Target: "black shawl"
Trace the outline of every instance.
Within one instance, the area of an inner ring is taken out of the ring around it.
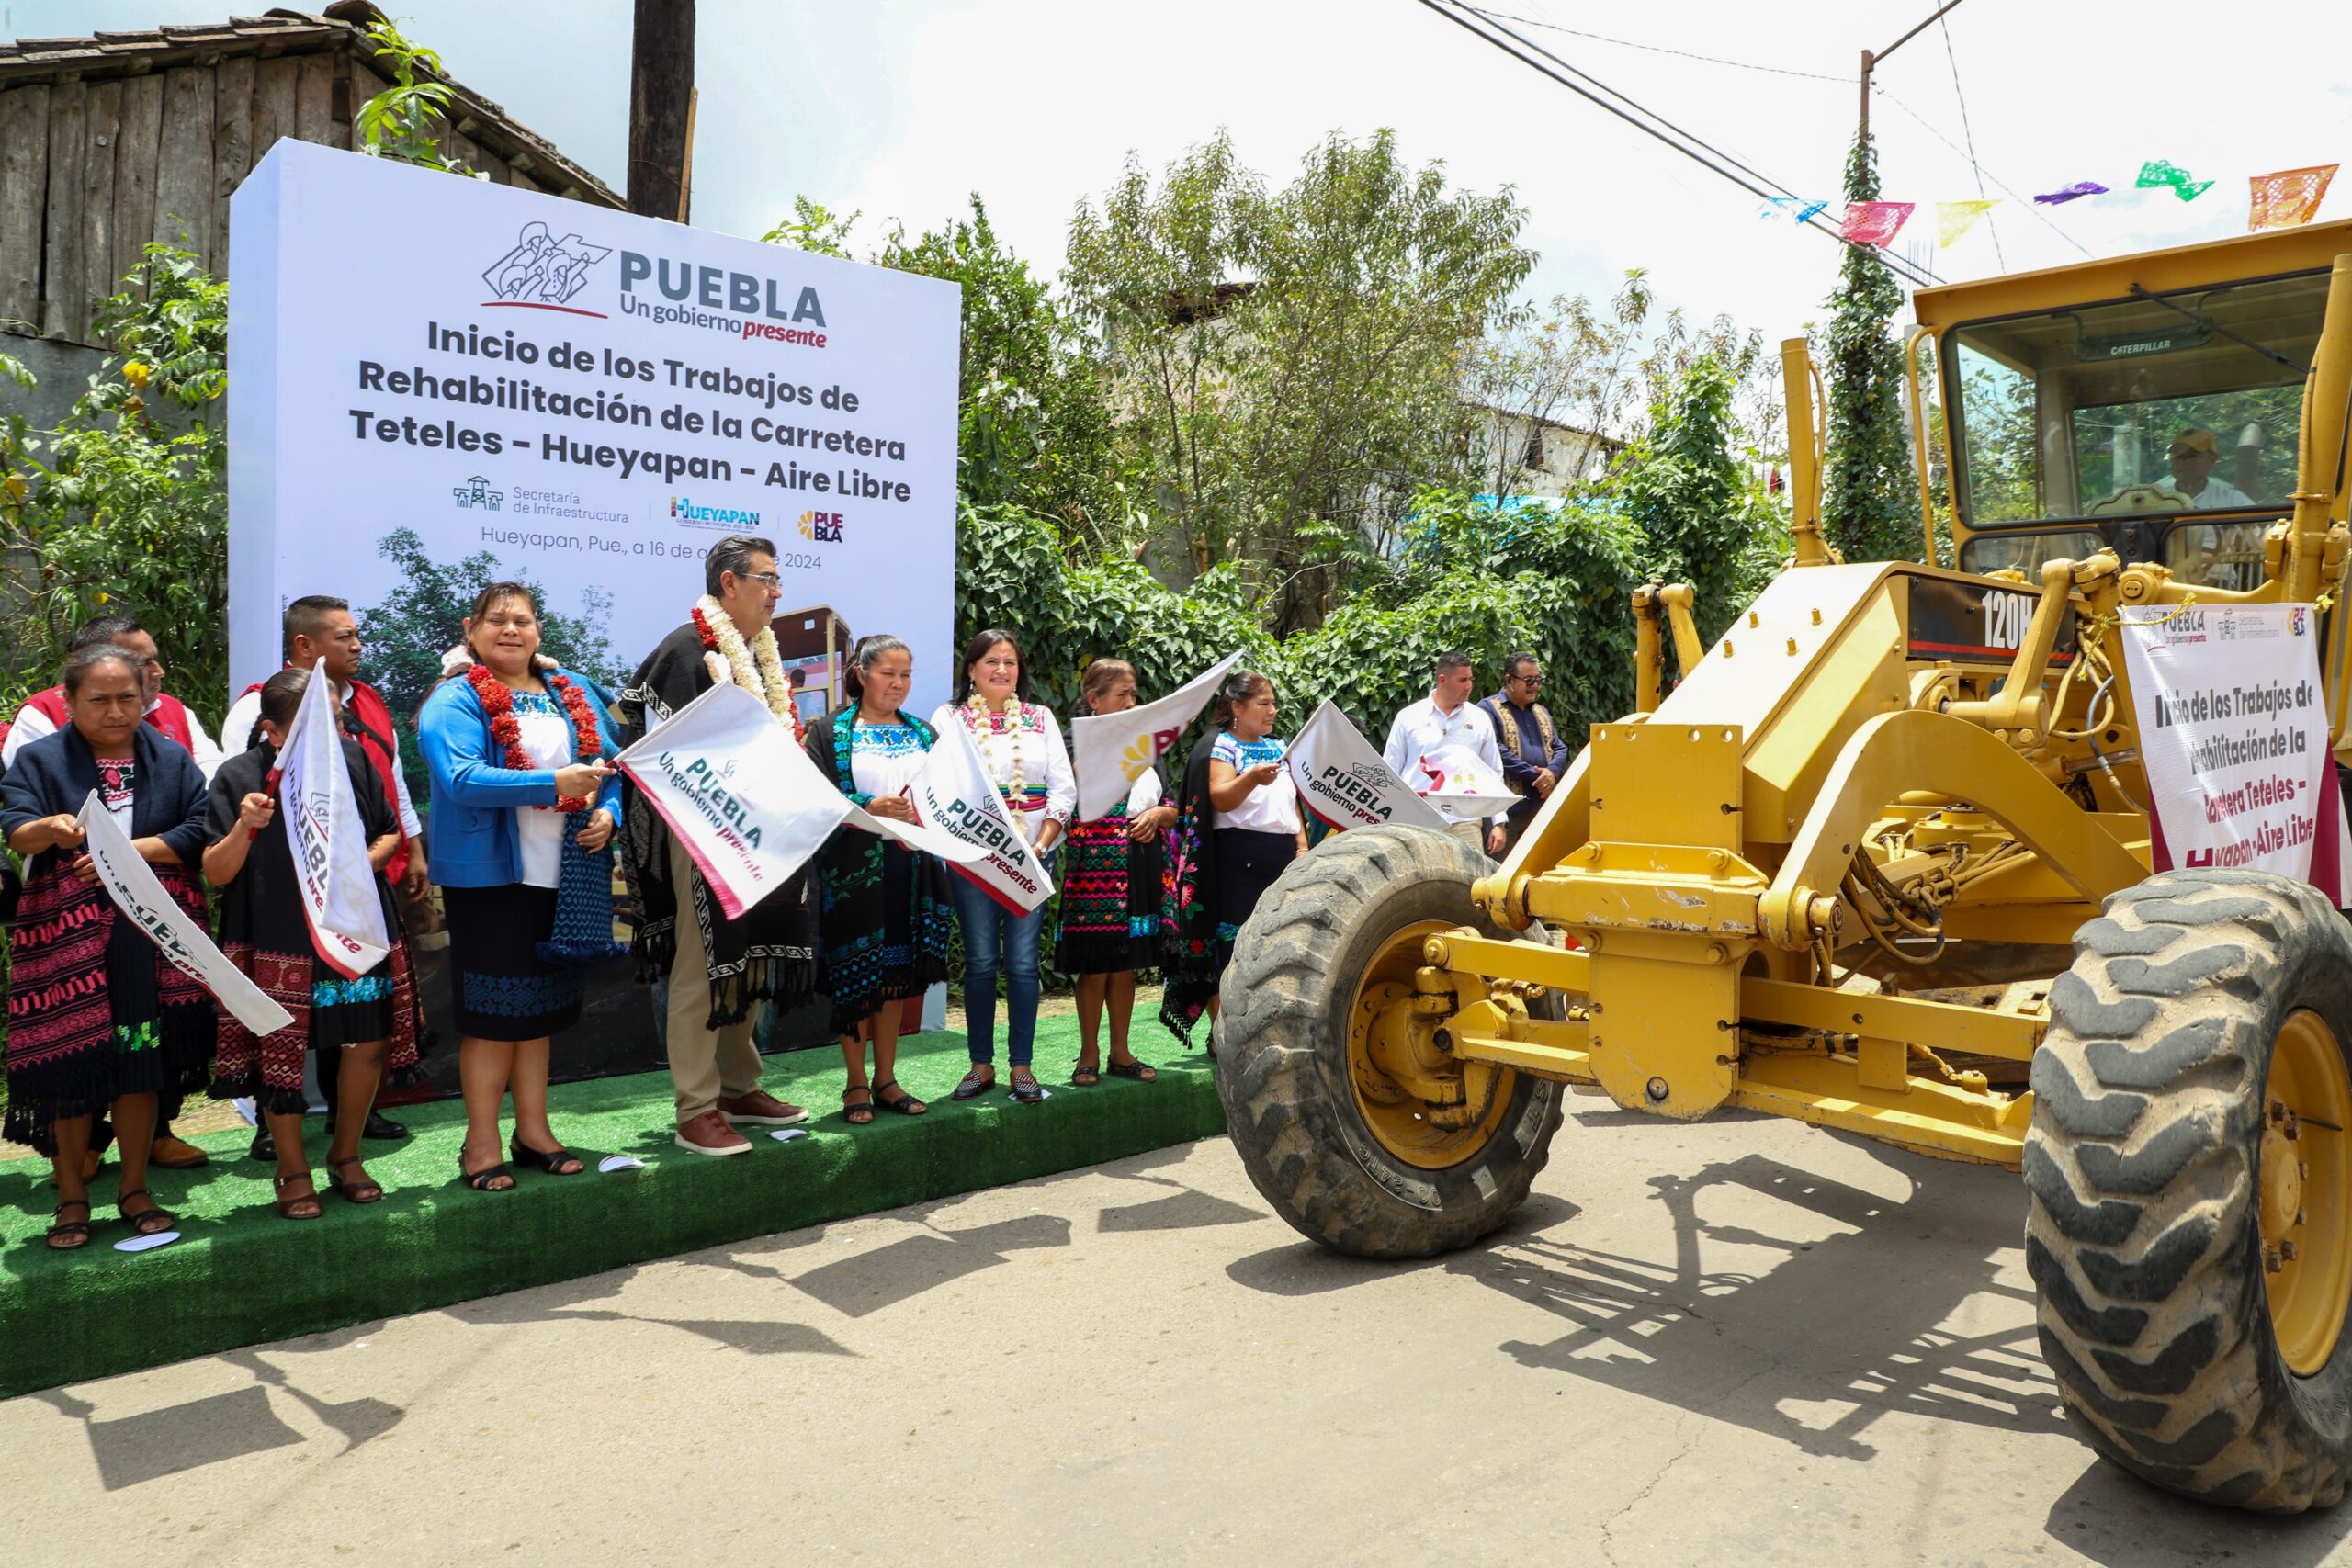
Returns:
[[[946,979],[946,955],[953,922],[945,867],[935,857],[897,846],[868,831],[844,825],[833,833],[818,856],[821,949],[820,987],[831,1000],[831,1028],[837,1036],[850,1035],[885,1003],[922,995],[930,985]],[[804,745],[814,762],[854,805],[865,807],[872,797],[856,789],[850,758],[857,709],[854,703],[808,725]],[[886,856],[891,847],[910,855],[912,863],[907,889],[911,952],[903,955],[888,953]],[[937,738],[930,725],[902,711],[896,716],[929,747]]]
[[[1217,943],[1218,902],[1214,840],[1215,810],[1209,791],[1211,757],[1219,732],[1212,728],[1195,746],[1189,758],[1178,805],[1179,819],[1166,834],[1159,948],[1164,987],[1160,1021],[1181,1041],[1190,1044],[1190,1032],[1217,992],[1221,971]]]
[[[736,919],[727,919],[698,870],[690,874],[690,888],[677,888],[671,874],[671,833],[631,781],[625,781],[622,865],[636,905],[637,921],[632,945],[642,981],[666,976],[674,959],[682,906],[689,906],[709,966],[711,1006],[707,1026],[714,1029],[742,1022],[758,1000],[789,1008],[813,994],[816,976],[817,911],[806,870]],[[637,671],[619,698],[625,743],[633,743],[713,685],[699,633],[690,620],[665,637]]]
[[[218,1012],[212,1099],[254,1098],[264,1111],[300,1114],[305,1107],[303,1076],[315,982],[337,977],[319,962],[302,904],[282,810],[254,839],[241,871],[220,892],[219,943],[228,959],[294,1017],[291,1025],[259,1038],[224,1009]],[[388,1083],[397,1088],[413,1080],[420,1047],[419,1006],[399,914],[385,871],[376,871],[373,881],[392,949],[379,971],[391,983],[393,1028],[388,1043]],[[277,749],[264,741],[223,762],[210,786],[207,835],[210,844],[248,830],[237,819],[245,795],[267,792],[267,774],[277,760]],[[380,776],[361,744],[346,738],[340,744],[365,834],[369,842],[400,830]]]

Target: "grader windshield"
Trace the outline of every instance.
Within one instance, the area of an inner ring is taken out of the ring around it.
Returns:
[[[1960,324],[1949,335],[1947,405],[1954,413],[1958,513],[1972,536],[1961,557],[1963,570],[2036,570],[2041,561],[2117,546],[2126,559],[2158,560],[2191,584],[2248,590],[2261,581],[2263,528],[2290,509],[2303,381],[2319,337],[2328,276],[2313,272]]]

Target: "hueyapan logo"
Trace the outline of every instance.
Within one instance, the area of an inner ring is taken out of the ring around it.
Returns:
[[[762,515],[754,510],[698,504],[687,497],[673,496],[670,500],[670,515],[673,520],[699,526],[735,528],[759,525]]]

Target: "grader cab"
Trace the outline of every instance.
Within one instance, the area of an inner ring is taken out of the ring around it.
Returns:
[[[2310,604],[2320,618],[2328,746],[2346,747],[2347,616],[2331,614],[2344,568],[2347,394],[2352,394],[2352,223],[2338,223],[1920,292],[1910,351],[1923,559],[1860,565],[1838,560],[1819,534],[1820,453],[1795,452],[1795,558],[1706,645],[1686,587],[1637,594],[1640,712],[1602,725],[1499,868],[1449,836],[1384,827],[1339,833],[1291,867],[1241,933],[1223,989],[1216,1076],[1233,1139],[1261,1192],[1303,1235],[1347,1254],[1397,1258],[1466,1246],[1502,1223],[1547,1161],[1568,1086],[1594,1087],[1622,1108],[1689,1120],[1726,1106],[1785,1115],[1940,1156],[2022,1171],[2042,1348],[2072,1416],[2098,1450],[2155,1483],[2205,1500],[2282,1512],[2337,1503],[2352,1472],[2352,1352],[2342,1342],[2352,1270],[2352,934],[2310,883],[2243,868],[2151,871],[2153,828],[2120,624],[2182,606]],[[1950,441],[1947,507],[1931,487],[1917,351],[1931,343]],[[1814,429],[1811,373],[1801,342],[1785,354],[1792,430]],[[1661,691],[1669,639],[1681,677]]]

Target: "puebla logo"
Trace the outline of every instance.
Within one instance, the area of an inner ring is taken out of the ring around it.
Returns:
[[[544,221],[534,220],[522,226],[514,245],[481,275],[493,294],[483,305],[548,309],[605,320],[605,313],[574,307],[568,304],[587,284],[589,272],[611,254],[611,248],[590,245],[576,231],[556,240]]]

